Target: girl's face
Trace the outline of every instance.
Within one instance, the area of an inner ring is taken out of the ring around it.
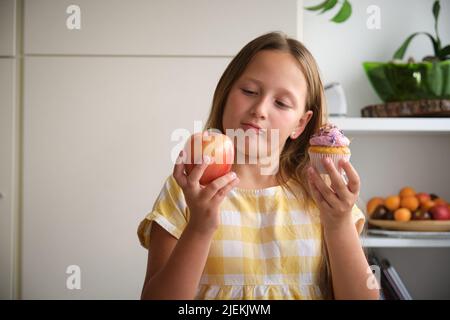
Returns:
[[[249,139],[256,139],[263,134],[270,154],[274,151],[280,152],[288,138],[295,139],[302,133],[312,115],[312,111],[304,112],[307,92],[307,84],[298,62],[291,54],[273,50],[264,50],[257,53],[252,59],[241,76],[234,84],[229,93],[223,116],[223,129],[242,129],[249,133]],[[279,136],[277,150],[271,150],[271,133],[272,129],[278,129]],[[258,133],[245,124],[254,125],[264,129]],[[248,145],[246,140],[245,154],[248,154]]]

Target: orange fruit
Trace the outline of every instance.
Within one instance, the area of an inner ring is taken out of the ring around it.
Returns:
[[[366,208],[367,206],[367,212],[370,217],[372,214],[379,205],[383,205],[384,203],[384,199],[380,197],[372,197],[368,202]]]
[[[425,212],[427,211],[435,205],[435,202],[432,200],[427,200],[421,205],[421,209]]]
[[[393,211],[399,208],[400,206],[400,197],[396,195],[393,195],[389,196],[385,199],[384,204],[389,210]]]
[[[401,198],[400,205],[401,208],[406,208],[412,211],[415,211],[419,206],[419,200],[415,197],[417,196],[407,196]]]
[[[410,210],[406,208],[400,208],[396,210],[395,209],[394,216],[395,221],[409,221],[411,218],[412,214]]]
[[[411,187],[407,186],[407,187],[402,188],[399,193],[399,196],[402,197],[410,196],[414,196],[416,195],[416,191]]]

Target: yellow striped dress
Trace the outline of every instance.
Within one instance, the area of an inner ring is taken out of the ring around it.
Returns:
[[[318,284],[318,270],[321,259],[322,231],[319,212],[304,213],[294,195],[280,186],[261,189],[244,189],[234,188],[226,197],[220,207],[221,223],[214,235],[205,267],[198,287],[196,299],[323,299]],[[139,225],[138,234],[141,245],[147,248],[151,239],[151,225],[154,221],[176,238],[180,237],[190,217],[183,192],[171,175],[166,181],[151,211]],[[352,212],[354,222],[365,218],[360,209],[355,205]]]

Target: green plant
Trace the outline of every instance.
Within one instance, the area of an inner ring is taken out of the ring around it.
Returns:
[[[431,62],[427,61],[414,63],[374,62],[364,62],[363,66],[372,86],[382,101],[386,102],[419,100],[450,99],[450,60],[444,61],[435,61]]]
[[[400,47],[396,50],[393,56],[393,61],[385,63],[373,62],[367,62],[363,63],[364,68],[369,79],[373,87],[381,99],[386,102],[416,100],[429,100],[450,99],[450,45],[442,46],[438,30],[438,20],[441,7],[439,0],[434,0],[432,10],[434,21],[435,36],[425,32],[417,32],[407,37]],[[421,62],[415,62],[412,58],[408,59],[407,63],[401,61],[412,40],[419,35],[425,35],[431,40],[433,48],[434,54],[424,57]]]
[[[347,20],[348,20],[352,13],[352,7],[349,1],[348,0],[344,0],[340,9],[338,13],[330,20],[336,23],[341,23]],[[317,5],[309,7],[305,7],[306,10],[313,11],[317,11],[321,10],[318,14],[322,14],[332,9],[338,4],[338,0],[326,0],[321,3]]]
[[[424,57],[423,61],[439,61],[446,60],[450,59],[450,45],[442,47],[441,42],[438,31],[438,19],[440,11],[440,1],[436,0],[433,4],[432,10],[434,19],[435,21],[434,25],[435,33],[435,37],[429,33],[425,32],[417,32],[409,36],[400,47],[394,54],[393,59],[403,59],[405,53],[409,45],[413,39],[417,36],[422,34],[428,36],[432,43],[434,52],[434,56],[430,56]]]
[[[450,45],[442,46],[438,31],[438,20],[441,7],[440,4],[440,0],[435,0],[433,4],[432,11],[435,22],[434,24],[435,36],[434,36],[427,32],[417,32],[410,35],[396,51],[393,56],[393,60],[402,60],[407,49],[413,39],[419,35],[424,35],[428,36],[432,43],[434,52],[435,55],[423,57],[423,61],[441,61],[450,59]],[[339,12],[330,20],[337,23],[341,23],[349,19],[352,13],[352,6],[348,0],[343,0]],[[322,14],[334,8],[338,4],[338,0],[326,0],[316,6],[305,7],[306,10],[313,11],[320,11],[319,14]]]
[[[409,36],[394,53],[392,61],[386,62],[364,62],[363,65],[366,73],[373,87],[380,98],[386,102],[431,99],[450,99],[450,45],[442,46],[438,31],[438,20],[441,7],[440,0],[434,0],[432,10],[434,21],[435,36],[427,32],[416,32]],[[411,57],[406,63],[401,61],[405,54],[412,40],[419,35],[426,35],[431,41],[433,46],[434,54],[424,57],[422,62],[415,63]],[[352,6],[348,0],[339,1],[337,0],[324,0],[320,4],[304,8],[307,10],[316,11],[321,14],[330,10],[340,4],[341,6],[338,12],[331,20],[336,23],[341,23],[349,19],[352,13]]]

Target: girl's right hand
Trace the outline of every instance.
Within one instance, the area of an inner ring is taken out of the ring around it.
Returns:
[[[181,188],[184,194],[187,205],[190,210],[190,219],[187,225],[194,230],[203,233],[213,233],[217,228],[220,222],[219,207],[222,202],[229,191],[239,183],[239,179],[234,172],[230,172],[214,180],[206,186],[202,186],[199,181],[211,160],[209,157],[204,157],[202,164],[196,164],[189,175],[186,175],[184,171],[183,151],[181,151],[173,170],[173,177]]]

